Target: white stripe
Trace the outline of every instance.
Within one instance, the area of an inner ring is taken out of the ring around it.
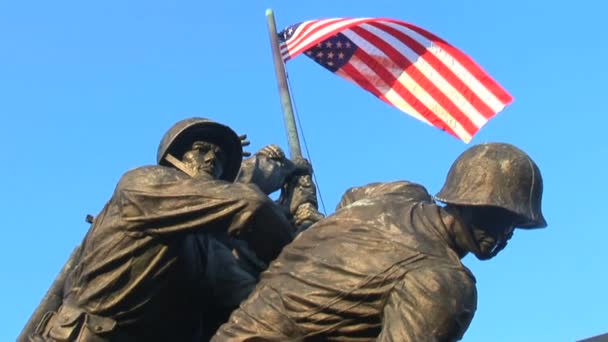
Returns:
[[[393,68],[388,69],[402,86],[410,91],[414,97],[415,97],[422,103],[449,127],[453,130],[455,134],[463,140],[470,139],[470,135],[456,119],[444,108],[421,86],[400,68],[399,73],[397,73]],[[341,32],[362,49],[372,56],[377,56],[384,59],[388,59],[389,57],[371,43],[350,30],[346,30]]]
[[[409,36],[427,48],[428,51],[434,55],[450,69],[474,92],[479,96],[481,100],[487,104],[495,113],[499,112],[506,106],[502,102],[473,75],[463,66],[462,66],[458,60],[426,38],[415,31],[396,23],[386,22],[385,24],[398,30]]]
[[[343,18],[332,18],[334,19],[317,20],[313,20],[302,22],[298,27],[292,36],[285,42],[280,44],[280,51],[284,62],[286,62],[290,59],[296,56],[290,51],[295,44],[297,44],[319,26],[324,24],[330,21],[339,21]],[[314,23],[308,27],[307,25],[311,23]],[[305,42],[309,40],[305,40]]]
[[[456,89],[435,69],[421,56],[397,38],[379,28],[366,24],[360,26],[366,30],[386,41],[408,60],[425,76],[448,98],[453,102],[464,115],[468,117],[476,127],[481,127],[489,120],[484,116]]]
[[[327,26],[310,35],[305,39],[293,44],[290,41],[288,44],[289,55],[293,58],[305,50],[311,42],[313,42],[328,34],[340,32],[342,27],[355,23],[363,21],[369,20],[369,18],[358,18],[356,19],[341,20],[337,22]]]
[[[447,126],[451,128],[456,135],[466,142],[470,141],[472,137],[460,123],[446,110],[438,103],[417,83],[406,73],[404,72],[396,79],[432,112],[436,115],[438,119],[444,122]]]
[[[289,47],[300,40],[307,34],[316,27],[332,19],[326,20],[313,20],[302,22],[297,28],[290,38],[281,44],[281,50],[283,53],[283,50],[287,51]],[[312,22],[317,22],[309,27],[306,26]]]
[[[366,64],[355,56],[353,56],[348,63],[360,73],[365,76],[368,81],[373,84],[378,91],[384,94],[387,100],[394,106],[415,118],[432,126],[430,122],[407,102],[403,97],[392,89],[390,85],[386,84],[383,80],[377,77],[375,72]],[[339,74],[356,84],[354,80],[343,71]]]
[[[340,18],[332,18],[334,19],[317,20],[313,20],[304,22],[299,25],[296,31],[285,43],[284,51],[288,51],[292,50],[294,46],[298,44],[303,40],[307,41],[306,37],[312,32],[316,30],[319,26],[323,25],[331,21],[335,21],[339,23],[342,19]],[[309,26],[305,26],[312,22],[314,23]]]

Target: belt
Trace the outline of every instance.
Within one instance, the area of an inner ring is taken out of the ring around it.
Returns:
[[[84,342],[106,342],[116,340],[116,321],[110,318],[100,316],[89,313],[80,308],[70,305],[64,304],[55,312],[47,312],[38,326],[36,330],[35,335],[30,338],[31,341]]]

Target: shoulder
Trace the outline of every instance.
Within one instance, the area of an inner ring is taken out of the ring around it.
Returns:
[[[402,180],[400,181],[370,183],[366,185],[349,188],[344,194],[338,206],[338,209],[362,199],[368,199],[383,196],[399,196],[405,199],[413,201],[425,201],[432,202],[432,198],[424,186],[411,182]]]
[[[136,188],[140,186],[148,186],[163,183],[169,183],[186,180],[190,177],[177,169],[168,167],[155,165],[148,165],[132,169],[123,174],[117,185],[117,189],[126,188]]]

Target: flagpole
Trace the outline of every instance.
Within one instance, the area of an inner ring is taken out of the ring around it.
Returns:
[[[268,29],[272,51],[275,70],[281,101],[284,119],[285,127],[287,134],[291,158],[302,156],[298,134],[293,108],[286,75],[285,66],[281,55],[273,10],[271,9],[266,9],[266,14]]]

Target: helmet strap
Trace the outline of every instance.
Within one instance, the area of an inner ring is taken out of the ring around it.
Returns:
[[[494,257],[507,246],[508,242],[508,240],[506,239],[502,239],[497,246],[493,249],[489,258],[493,258]]]
[[[169,163],[181,171],[194,178],[196,174],[193,170],[180,160],[170,154],[167,154],[165,158]]]

